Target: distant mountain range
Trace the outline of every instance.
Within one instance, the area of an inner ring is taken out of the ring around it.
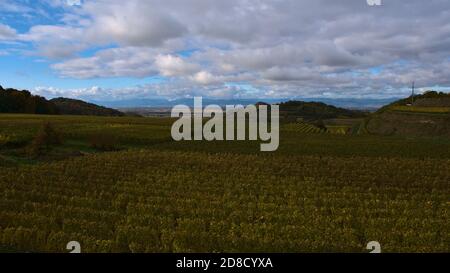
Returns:
[[[123,108],[171,108],[177,105],[186,105],[192,108],[194,103],[194,98],[188,98],[172,100],[157,98],[153,98],[151,99],[134,99],[130,100],[110,101],[103,101],[93,100],[92,102],[96,104],[102,105],[118,109]],[[237,104],[246,105],[255,104],[262,100],[254,99],[217,99],[203,98],[203,105],[217,105],[221,106],[230,105],[239,105]],[[281,101],[277,99],[269,99],[264,101],[268,103],[278,103]]]
[[[321,102],[339,107],[357,109],[370,110],[374,110],[401,98],[371,99],[343,98],[291,98],[269,99],[213,99],[203,98],[203,104],[206,105],[214,104],[222,106],[229,105],[235,105],[239,104],[244,105],[255,104],[260,101],[272,104],[286,102],[291,100],[311,102]],[[90,102],[97,104],[118,109],[123,108],[165,108],[172,107],[176,105],[184,105],[193,106],[193,99],[191,98],[172,100],[157,98],[151,99],[135,99],[127,100],[109,101],[93,100]]]

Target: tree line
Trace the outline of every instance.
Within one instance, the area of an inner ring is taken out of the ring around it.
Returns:
[[[0,113],[11,113],[34,114],[61,115],[78,115],[101,116],[125,116],[125,114],[117,110],[104,107],[78,100],[63,98],[58,98],[50,100],[40,96],[32,95],[28,90],[18,90],[10,88],[6,89],[0,86]]]

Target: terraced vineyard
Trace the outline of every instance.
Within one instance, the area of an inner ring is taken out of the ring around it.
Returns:
[[[322,134],[327,133],[327,130],[317,127],[311,124],[309,124],[305,122],[298,122],[296,123],[290,123],[283,126],[283,129],[287,131],[290,131],[303,133],[318,134]]]
[[[295,122],[297,123],[292,123],[286,124],[282,126],[283,130],[291,132],[294,132],[310,134],[331,134],[344,135],[348,134],[352,127],[348,126],[336,125],[329,125],[325,127],[327,128],[320,128],[306,122]]]
[[[275,153],[260,153],[256,142],[173,142],[165,139],[170,132],[170,120],[156,119],[107,118],[79,119],[68,117],[43,117],[32,119],[28,116],[0,116],[0,123],[9,128],[1,133],[21,136],[31,128],[36,131],[42,119],[51,120],[66,138],[66,149],[87,149],[87,154],[59,159],[20,161],[12,150],[22,148],[5,146],[0,150],[3,160],[10,162],[0,166],[0,251],[66,252],[67,241],[80,241],[83,252],[364,252],[368,241],[380,241],[384,252],[450,252],[450,214],[450,141],[446,139],[404,138],[323,134],[312,131],[301,133],[282,127],[280,149]],[[120,133],[121,150],[113,152],[90,152],[84,138],[99,130]]]

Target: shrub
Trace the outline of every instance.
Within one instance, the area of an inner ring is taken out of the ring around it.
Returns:
[[[62,138],[59,132],[55,130],[52,124],[46,121],[41,127],[39,131],[34,138],[31,144],[30,149],[30,154],[33,156],[38,156],[46,154],[50,150],[52,146],[60,145],[63,143]]]
[[[321,119],[318,120],[313,123],[314,125],[322,130],[327,130],[327,128],[323,120]]]
[[[6,135],[0,134],[0,147],[4,146],[11,142],[12,137],[8,135]]]

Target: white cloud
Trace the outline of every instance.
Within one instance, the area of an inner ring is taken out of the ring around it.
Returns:
[[[201,66],[194,64],[188,63],[180,57],[172,55],[158,55],[156,58],[155,63],[161,74],[161,75],[169,77],[174,76],[182,76],[189,75],[199,70]]]
[[[152,75],[156,75],[157,71],[154,66],[154,62],[155,54],[154,50],[150,49],[131,47],[127,47],[125,48],[113,48],[99,51],[94,56],[85,58],[76,58],[52,65],[52,68],[56,70],[64,77],[68,77],[80,79],[84,79],[100,77],[135,77],[140,78]]]
[[[70,98],[88,100],[88,101],[95,100],[102,100],[109,101],[114,100],[125,99],[130,98],[131,99],[155,96],[156,92],[152,90],[151,86],[137,86],[125,88],[103,88],[96,86],[89,87],[85,88],[69,89],[63,89],[52,87],[41,86],[33,89],[31,92],[38,95],[43,96],[47,98],[66,97]]]
[[[221,82],[221,80],[217,77],[211,74],[210,72],[206,71],[201,71],[197,73],[192,77],[192,80],[197,83],[202,85],[206,85],[217,84]]]
[[[67,0],[67,5],[72,6],[80,6],[82,4],[81,0]]]

